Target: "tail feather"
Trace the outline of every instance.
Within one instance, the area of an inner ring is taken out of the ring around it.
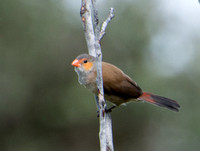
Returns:
[[[153,104],[163,107],[167,108],[171,110],[176,111],[178,112],[180,107],[180,105],[175,101],[171,99],[156,95],[146,92],[143,92],[143,93],[138,99],[148,102],[152,104]]]

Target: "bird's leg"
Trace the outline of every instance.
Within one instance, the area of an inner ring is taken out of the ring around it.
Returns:
[[[116,106],[117,105],[113,105],[113,106],[107,109],[104,109],[106,110],[102,113],[104,114],[106,112],[107,113],[112,112],[112,108],[113,110]],[[97,117],[99,117],[99,109],[97,112]]]
[[[108,109],[105,110],[106,113],[111,112],[112,112],[112,108],[113,109],[117,106],[115,105],[114,105]]]
[[[100,108],[99,105],[99,100],[97,95],[95,95],[96,104],[98,112],[97,110],[98,113]]]
[[[97,108],[97,117],[99,117],[99,111],[100,107],[99,106],[99,100],[97,95],[95,95],[95,97]]]
[[[99,112],[100,106],[99,108],[99,104],[98,100],[99,102],[98,97],[96,94],[95,97],[97,108],[97,117],[99,117]],[[109,108],[107,110],[107,107],[103,113],[104,115],[104,112],[109,113],[107,112],[112,112],[112,108],[113,109],[117,106],[115,105],[114,105]]]

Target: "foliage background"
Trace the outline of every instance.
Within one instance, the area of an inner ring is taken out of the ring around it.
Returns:
[[[95,151],[99,150],[98,133],[98,118],[96,118],[96,108],[94,99],[92,94],[78,84],[76,75],[71,64],[72,60],[80,53],[86,53],[87,49],[79,15],[80,1],[62,1],[48,0],[44,1],[34,0],[0,1],[0,128],[0,150],[5,151],[76,151],[80,150]],[[176,1],[144,0],[113,0],[99,2],[99,10],[101,14],[101,20],[105,20],[110,6],[115,7],[115,17],[107,28],[107,34],[102,41],[103,59],[116,65],[121,68],[145,90],[175,99],[182,105],[179,113],[175,113],[168,110],[143,103],[131,103],[126,106],[119,107],[112,112],[115,150],[138,151],[186,151],[190,150],[195,151],[199,150],[200,130],[199,110],[200,86],[200,61],[200,33],[199,29],[200,23],[199,17],[200,7],[197,1],[188,2],[180,0]]]

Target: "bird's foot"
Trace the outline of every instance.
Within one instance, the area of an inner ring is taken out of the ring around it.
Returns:
[[[103,114],[102,112],[103,116],[104,116],[105,113],[109,113],[112,112],[112,108],[113,110],[116,106],[115,105],[113,106],[108,109],[106,108],[107,109],[103,110]],[[97,112],[97,117],[99,117],[99,109]]]

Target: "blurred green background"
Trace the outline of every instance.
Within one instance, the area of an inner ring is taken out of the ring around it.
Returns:
[[[63,1],[48,0],[43,1],[35,0],[0,1],[0,145],[0,151],[99,151],[98,133],[99,127],[95,102],[92,94],[77,82],[77,76],[70,64],[76,56],[82,53],[87,53],[87,48],[79,14],[80,2],[67,0]],[[197,151],[200,147],[200,108],[200,50],[200,22],[199,17],[200,7],[197,1],[180,0],[176,1],[142,0],[114,0],[104,1],[98,3],[101,22],[107,17],[109,6],[115,7],[115,17],[106,29],[107,33],[102,42],[103,60],[110,62],[121,68],[141,86],[144,90],[175,99],[181,104],[181,111],[177,113],[145,103],[132,103],[120,107],[112,111],[114,143],[115,151],[189,151]]]

